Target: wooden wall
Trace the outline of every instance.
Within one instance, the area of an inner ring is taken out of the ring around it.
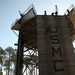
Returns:
[[[68,22],[65,16],[57,16],[45,15],[41,16],[43,15],[38,15],[37,18],[37,30],[38,44],[37,42],[39,57],[39,75],[75,75],[75,56],[74,52],[71,38],[71,34],[70,29],[68,25]]]

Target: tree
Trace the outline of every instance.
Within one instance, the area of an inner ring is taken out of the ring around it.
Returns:
[[[0,47],[0,64],[1,68],[0,66],[1,73],[2,72],[3,64],[3,60],[5,52],[4,51],[2,47]]]
[[[15,72],[16,63],[17,57],[17,50],[15,48],[14,51],[11,57],[10,61],[12,62],[13,66],[11,68],[11,72]]]
[[[4,63],[5,68],[3,69],[6,71],[6,75],[9,75],[10,68],[9,65],[10,64],[9,60],[6,60]]]
[[[3,62],[2,58],[3,60],[3,56],[0,56],[0,62],[1,68],[0,66],[0,71],[2,71]]]
[[[16,64],[17,54],[17,50],[15,48],[11,56],[11,60],[14,64],[15,66]]]
[[[13,75],[14,69],[16,67],[14,67],[16,64],[15,65],[16,61],[16,57],[17,59],[16,54],[17,50],[11,47],[7,47],[4,51],[2,47],[0,47],[0,71],[2,71],[4,65],[4,70],[6,71],[6,75],[10,75],[8,74]]]
[[[10,71],[10,66],[13,66],[9,64],[11,64],[11,58],[14,52],[14,49],[11,47],[7,47],[5,50],[7,59],[6,60],[4,66],[5,66],[8,73],[7,74],[9,75]]]

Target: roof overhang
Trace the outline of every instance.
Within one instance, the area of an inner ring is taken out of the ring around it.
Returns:
[[[34,6],[32,5],[29,7],[28,8],[22,15],[20,19],[15,21],[12,25],[11,28],[13,30],[17,30],[18,32],[20,28],[23,23],[25,24],[25,22],[26,22],[30,19],[36,16],[36,12]]]

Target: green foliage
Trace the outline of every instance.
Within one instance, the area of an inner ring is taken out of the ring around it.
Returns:
[[[1,46],[0,49],[0,67],[2,71],[3,64],[4,52],[3,48]]]
[[[0,47],[0,55],[3,55],[4,51],[2,47]]]
[[[4,70],[6,71],[6,75],[9,75],[12,69],[13,70],[15,68],[12,68],[12,65],[15,66],[16,58],[16,49],[15,49],[11,47],[7,47],[4,51],[2,47],[0,47],[0,61],[1,69],[3,69],[2,67],[4,66]]]

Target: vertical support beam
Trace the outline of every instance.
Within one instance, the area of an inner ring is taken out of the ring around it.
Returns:
[[[24,43],[22,38],[22,34],[21,31],[19,32],[18,45],[17,56],[16,69],[16,75],[22,75],[23,63],[23,43]]]

